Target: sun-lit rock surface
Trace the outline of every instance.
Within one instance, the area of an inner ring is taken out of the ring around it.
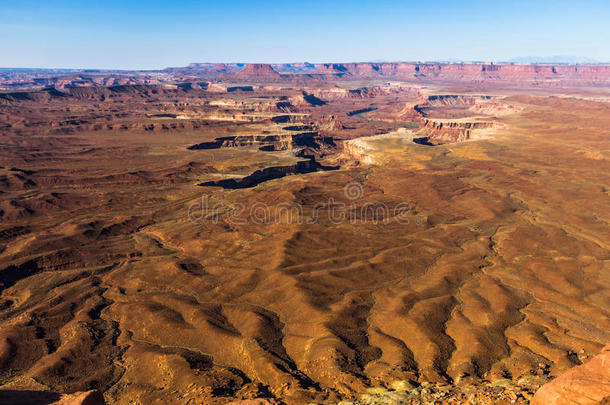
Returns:
[[[606,346],[599,354],[582,365],[574,367],[539,389],[531,402],[532,405],[569,405],[573,404],[584,405],[591,405],[606,404],[610,403],[610,346]]]
[[[603,69],[581,73],[496,67],[410,64],[299,66],[302,77],[290,77],[289,66],[204,65],[166,71],[173,80],[158,84],[71,87],[0,93],[0,390],[71,392],[99,389],[109,404],[145,403],[222,404],[237,401],[296,404],[412,399],[526,403],[540,385],[594,356],[610,341],[607,298],[609,253],[610,115]],[[564,87],[538,84],[547,75],[569,77]],[[573,86],[594,77],[598,86],[593,89]],[[234,76],[245,70],[254,74],[252,81]],[[363,84],[369,74],[381,79]]]

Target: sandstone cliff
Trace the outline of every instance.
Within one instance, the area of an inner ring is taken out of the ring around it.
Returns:
[[[530,405],[568,405],[572,404],[583,405],[587,405],[610,404],[610,346],[606,346],[599,355],[582,365],[573,368],[549,383],[546,384],[537,391]]]
[[[337,75],[347,77],[375,78],[384,77],[396,79],[407,79],[412,78],[446,80],[471,81],[530,82],[555,80],[559,79],[576,82],[610,82],[610,66],[606,65],[538,65],[496,64],[454,63],[418,63],[398,62],[396,63],[364,63],[322,64],[315,73],[323,75]]]
[[[418,135],[425,137],[427,142],[434,144],[441,144],[459,142],[472,139],[473,131],[478,130],[489,129],[493,127],[494,123],[490,121],[485,121],[474,118],[468,119],[455,119],[451,120],[443,119],[425,119],[422,129],[418,131]]]

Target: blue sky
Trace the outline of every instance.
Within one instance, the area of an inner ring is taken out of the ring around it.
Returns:
[[[504,60],[519,56],[573,55],[589,57],[610,63],[610,0],[575,1],[515,0],[357,1],[199,1],[89,1],[59,0],[54,1],[0,0],[0,67],[108,68],[143,69],[183,66],[190,62],[325,62],[423,60]]]

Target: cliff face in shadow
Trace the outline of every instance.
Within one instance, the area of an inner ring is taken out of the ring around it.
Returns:
[[[221,187],[227,189],[251,188],[263,182],[284,177],[288,175],[304,174],[319,171],[338,170],[339,166],[324,166],[318,163],[313,157],[309,160],[297,162],[295,165],[285,166],[270,167],[258,170],[249,175],[239,179],[232,178],[222,180],[205,182],[199,185],[202,186]]]

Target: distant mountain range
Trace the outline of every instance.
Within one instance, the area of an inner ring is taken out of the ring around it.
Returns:
[[[600,62],[594,59],[587,57],[574,56],[556,55],[551,56],[526,56],[518,57],[508,60],[508,62],[513,63],[524,63],[547,64],[595,64]]]

